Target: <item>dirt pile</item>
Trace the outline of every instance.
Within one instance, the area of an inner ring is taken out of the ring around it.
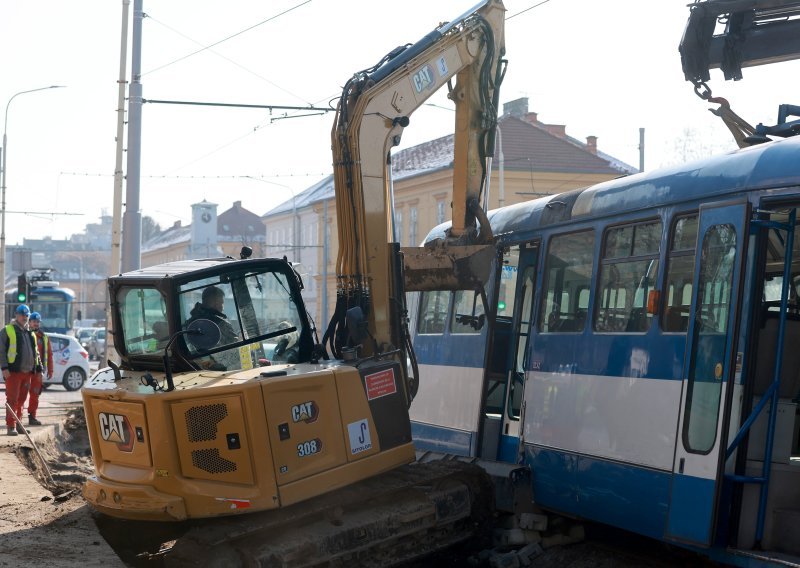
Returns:
[[[34,446],[22,445],[16,450],[20,460],[42,486],[51,491],[56,499],[63,499],[68,495],[79,494],[83,483],[89,475],[93,474],[94,468],[90,450],[83,407],[69,410],[60,435],[46,439]]]

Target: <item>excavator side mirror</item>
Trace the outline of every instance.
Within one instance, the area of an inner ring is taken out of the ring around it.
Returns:
[[[219,327],[212,321],[208,319],[198,319],[193,321],[187,326],[186,335],[190,336],[190,340],[194,346],[201,350],[206,350],[217,345],[221,337],[221,332]]]

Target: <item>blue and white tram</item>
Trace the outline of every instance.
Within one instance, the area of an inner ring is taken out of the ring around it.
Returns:
[[[414,325],[414,344],[420,371],[420,389],[411,407],[412,431],[418,448],[526,466],[530,470],[535,501],[548,510],[612,525],[656,538],[704,549],[710,554],[741,565],[766,562],[778,552],[800,557],[800,245],[795,235],[800,199],[800,136],[740,150],[693,164],[621,178],[584,189],[507,207],[488,213],[499,252],[487,289],[488,307],[474,291],[421,292]],[[443,225],[433,230],[427,240],[443,236]]]

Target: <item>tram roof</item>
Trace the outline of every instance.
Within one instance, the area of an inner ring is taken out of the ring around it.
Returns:
[[[488,213],[495,236],[563,222],[630,212],[665,205],[699,200],[747,191],[796,186],[800,186],[800,136],[732,151],[728,153],[676,166],[636,174],[600,183],[590,187],[536,199],[493,210]],[[444,236],[444,231],[450,226],[449,222],[436,227],[427,235],[426,242]]]

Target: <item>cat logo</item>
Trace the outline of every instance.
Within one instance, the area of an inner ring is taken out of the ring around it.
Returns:
[[[302,421],[306,423],[311,423],[317,420],[319,413],[319,409],[314,401],[309,401],[293,406],[291,410],[292,421],[296,423]]]
[[[119,450],[125,452],[131,452],[133,449],[134,439],[131,426],[127,416],[114,414],[102,413],[98,415],[101,437],[107,442],[116,443]]]
[[[434,84],[434,77],[433,68],[429,65],[426,64],[412,76],[411,81],[417,93],[421,93],[427,89],[432,89]]]

